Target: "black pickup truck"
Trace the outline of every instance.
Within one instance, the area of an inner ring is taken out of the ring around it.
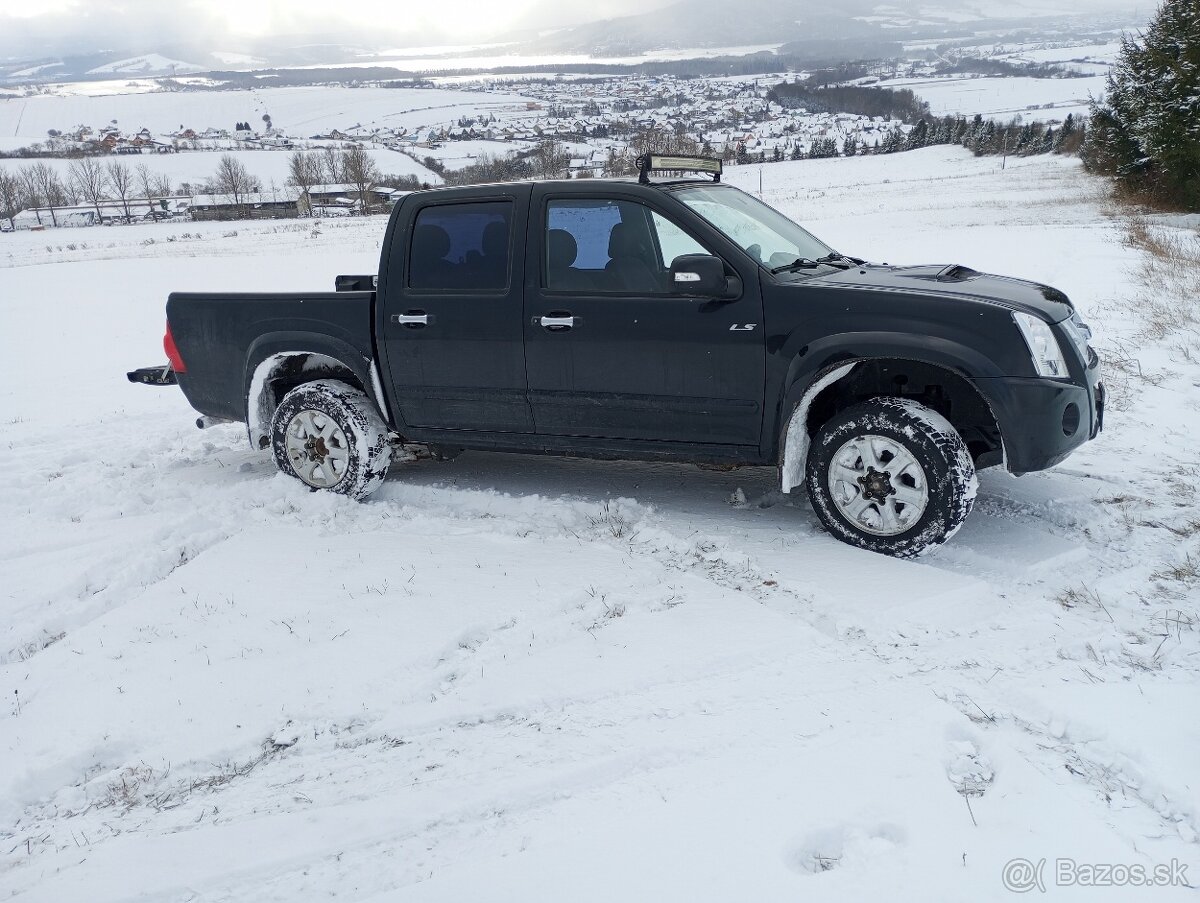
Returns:
[[[1000,465],[1017,474],[1049,468],[1101,429],[1104,397],[1089,331],[1062,292],[1038,283],[980,273],[961,265],[888,266],[838,253],[760,200],[720,182],[720,161],[646,156],[637,179],[527,182],[430,190],[407,195],[389,219],[377,276],[338,276],[335,292],[306,294],[171,294],[167,303],[166,365],[131,372],[132,382],[179,385],[205,425],[215,421],[244,422],[254,448],[270,448],[280,469],[314,488],[364,498],[382,483],[398,444],[424,445],[440,456],[471,449],[734,465],[778,465],[783,493],[804,485],[819,519],[834,536],[861,547],[898,556],[913,556],[950,538],[972,509],[978,468]]]

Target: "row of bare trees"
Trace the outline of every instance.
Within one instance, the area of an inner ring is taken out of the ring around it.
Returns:
[[[288,184],[298,188],[307,196],[315,186],[325,184],[342,184],[351,186],[361,202],[360,209],[365,215],[371,206],[370,195],[381,182],[383,177],[373,157],[361,145],[352,145],[344,148],[327,147],[319,151],[296,151],[289,158]]]
[[[533,178],[550,179],[560,179],[570,177],[570,153],[563,143],[547,138],[531,149],[499,157],[483,153],[477,156],[474,163],[455,171],[441,170],[441,174],[448,184],[468,184],[517,181]],[[428,168],[436,168],[437,161],[427,157],[425,163]]]
[[[58,210],[82,203],[94,207],[98,219],[102,216],[101,203],[118,202],[123,209],[125,219],[130,219],[130,203],[145,202],[156,219],[160,206],[159,201],[172,193],[169,179],[140,163],[135,169],[119,159],[103,163],[94,157],[83,157],[70,163],[66,175],[47,163],[41,162],[12,170],[0,169],[0,220],[8,220],[10,226],[15,226],[15,215],[23,209],[35,209],[39,224],[43,222],[43,210],[47,213],[51,225],[58,226]]]
[[[43,161],[13,170],[0,169],[0,218],[15,227],[14,217],[23,209],[34,209],[40,224],[44,210],[51,225],[58,226],[60,208],[85,204],[93,207],[99,220],[102,216],[102,206],[119,202],[127,220],[131,217],[130,203],[147,203],[154,218],[158,218],[162,199],[173,195],[170,180],[141,163],[134,169],[122,160],[102,161],[94,157],[82,157],[69,163],[67,174]],[[290,157],[288,184],[297,187],[306,195],[319,184],[348,184],[361,201],[361,212],[370,212],[372,191],[385,180],[373,158],[362,146],[294,152]],[[236,156],[225,154],[219,159],[216,173],[202,188],[208,193],[229,196],[237,206],[247,203],[250,195],[262,191],[262,184]]]
[[[241,205],[247,201],[248,195],[262,191],[261,181],[251,173],[241,161],[229,154],[225,154],[220,158],[215,176],[204,186],[208,193],[228,196],[236,205]]]

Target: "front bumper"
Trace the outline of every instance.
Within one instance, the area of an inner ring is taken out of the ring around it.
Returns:
[[[1093,358],[1094,363],[1085,370],[1083,382],[1023,377],[980,379],[975,383],[988,400],[999,425],[1004,448],[1007,469],[1017,475],[1049,468],[1059,463],[1087,440],[1097,437],[1103,426],[1105,392],[1101,379],[1098,359]]]

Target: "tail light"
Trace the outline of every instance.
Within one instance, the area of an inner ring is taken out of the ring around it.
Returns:
[[[169,321],[166,326],[166,330],[163,341],[163,346],[172,370],[177,373],[186,373],[186,366],[179,352],[172,334]]]

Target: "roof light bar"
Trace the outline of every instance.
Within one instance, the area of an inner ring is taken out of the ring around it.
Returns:
[[[714,182],[720,182],[723,167],[721,159],[709,157],[682,155],[642,154],[636,161],[639,171],[639,183],[648,183],[651,172],[691,172],[712,174]]]

